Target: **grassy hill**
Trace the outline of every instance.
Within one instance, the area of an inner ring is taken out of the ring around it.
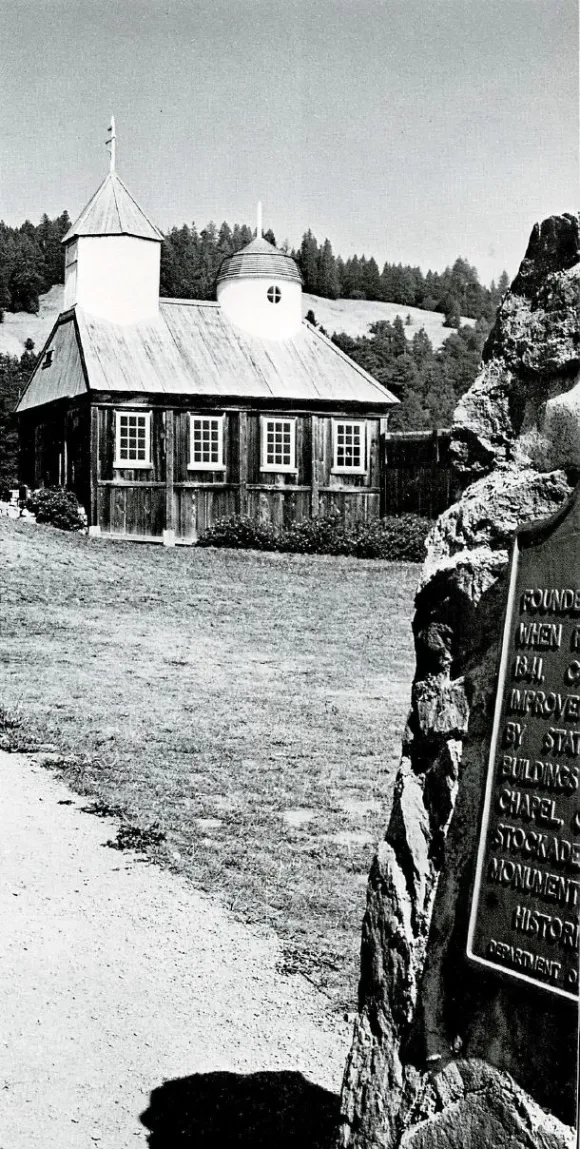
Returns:
[[[367,334],[371,325],[382,320],[392,322],[398,314],[405,324],[408,315],[412,323],[404,328],[409,339],[423,327],[434,348],[439,348],[451,332],[443,326],[444,318],[442,314],[396,304],[372,301],[340,299],[336,301],[304,293],[303,300],[304,315],[312,309],[318,322],[331,335],[335,332],[343,331],[354,338]],[[62,307],[63,286],[54,286],[49,292],[40,297],[40,308],[37,316],[21,312],[13,314],[6,312],[0,328],[0,353],[21,356],[26,338],[33,338],[37,352],[41,349]],[[462,318],[462,323],[473,324],[474,320]]]
[[[62,309],[63,285],[55,285],[45,295],[41,295],[39,311],[37,315],[21,312],[13,313],[5,312],[3,321],[0,325],[0,354],[7,354],[19,357],[23,353],[25,340],[29,338],[34,340],[36,350],[39,351],[48,337],[56,319]]]
[[[311,309],[314,313],[317,322],[325,328],[329,335],[341,331],[354,338],[368,334],[371,325],[380,321],[392,322],[399,315],[405,325],[405,334],[410,340],[423,327],[434,349],[438,349],[452,332],[444,326],[444,314],[402,305],[375,301],[340,299],[334,300],[306,294],[303,297],[304,314]],[[473,326],[475,320],[462,317],[461,323]],[[411,318],[411,323],[407,325],[407,317]]]

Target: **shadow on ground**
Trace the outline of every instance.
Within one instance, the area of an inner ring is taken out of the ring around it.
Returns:
[[[224,1146],[247,1149],[329,1149],[337,1127],[339,1097],[310,1082],[297,1072],[262,1072],[244,1076],[225,1072],[217,1072],[168,1081],[152,1092],[149,1107],[141,1116],[141,1122],[149,1130],[148,1143],[151,1149],[220,1149]]]

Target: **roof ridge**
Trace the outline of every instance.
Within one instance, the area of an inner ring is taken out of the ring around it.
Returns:
[[[138,202],[117,172],[114,172],[116,179],[139,212],[147,221],[156,233],[163,239],[163,235]]]
[[[62,240],[63,245],[81,235],[127,235],[149,240],[162,241],[163,235],[142,208],[116,172],[109,172],[69,228]]]
[[[83,219],[89,212],[89,210],[94,204],[103,190],[108,177],[106,175],[77,217],[71,224],[61,241],[61,243],[65,243],[69,234],[72,239],[74,235],[74,230],[80,225]]]
[[[112,191],[116,209],[119,220],[119,225],[122,231],[124,230],[123,225],[123,221],[121,215],[121,211],[119,205],[116,192],[115,181],[113,177],[116,173],[110,171],[108,178],[111,183]]]

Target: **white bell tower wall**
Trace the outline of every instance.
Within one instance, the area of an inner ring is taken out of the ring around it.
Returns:
[[[274,340],[281,340],[296,334],[300,330],[302,322],[302,290],[300,282],[273,278],[250,278],[240,277],[218,283],[217,298],[225,314],[230,321],[250,334]]]
[[[65,271],[64,310],[77,305],[89,313],[122,325],[134,323],[156,317],[159,307],[160,258],[160,242],[126,235],[79,236],[67,245],[65,251]]]

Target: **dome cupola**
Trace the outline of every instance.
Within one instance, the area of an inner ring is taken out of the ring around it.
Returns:
[[[302,277],[294,259],[262,237],[261,205],[258,205],[258,225],[256,238],[242,249],[224,260],[217,277],[217,299],[230,321],[249,333],[264,338],[280,340],[296,334],[302,324]]]

